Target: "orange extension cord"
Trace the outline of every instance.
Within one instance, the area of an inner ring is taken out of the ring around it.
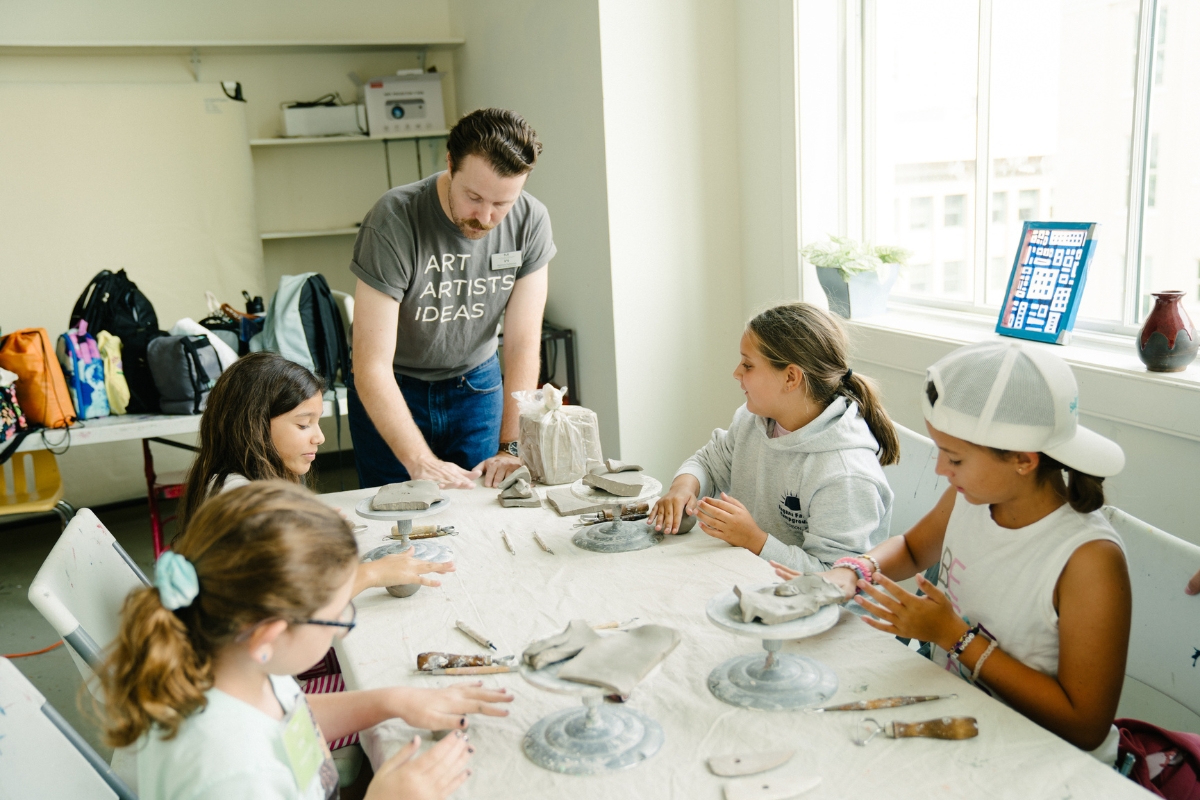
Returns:
[[[39,655],[50,651],[62,645],[64,643],[60,640],[45,648],[34,651],[22,653],[0,655],[1,658],[13,659]]]

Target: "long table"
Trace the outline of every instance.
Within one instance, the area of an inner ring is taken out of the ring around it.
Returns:
[[[457,572],[443,576],[443,585],[400,600],[374,588],[358,597],[358,628],[336,645],[348,689],[366,689],[400,685],[436,687],[476,678],[414,675],[418,652],[484,653],[454,627],[460,618],[489,636],[502,654],[520,653],[529,642],[559,631],[577,617],[595,624],[632,619],[675,627],[683,641],[634,691],[628,704],[660,722],[666,742],[654,757],[628,770],[589,776],[563,775],[534,766],[521,752],[522,735],[539,719],[580,702],[575,698],[539,691],[515,673],[481,676],[486,685],[506,688],[516,696],[507,718],[472,716],[473,774],[455,798],[569,797],[575,800],[610,798],[719,798],[730,779],[715,777],[705,765],[712,755],[796,749],[792,762],[762,776],[778,783],[818,774],[823,780],[806,798],[887,797],[1121,798],[1150,796],[1118,773],[842,609],[838,624],[820,636],[784,644],[784,650],[818,659],[836,672],[840,685],[830,704],[893,695],[958,693],[957,699],[864,713],[767,712],[733,707],[713,698],[707,687],[708,672],[731,656],[763,650],[759,643],[717,629],[704,614],[709,599],[739,582],[767,583],[774,579],[769,564],[743,549],[736,549],[697,530],[641,552],[596,554],[571,545],[572,518],[559,518],[551,509],[504,509],[493,489],[447,491],[449,508],[427,521],[454,525],[461,535],[437,539],[454,549]],[[880,721],[918,721],[945,715],[969,715],[978,718],[980,736],[964,741],[876,739],[863,748],[851,743],[852,729],[868,715]],[[395,719],[364,732],[361,742],[376,768],[418,732]],[[390,524],[358,518],[368,529],[357,536],[361,553],[382,544]],[[324,501],[353,515],[354,504],[374,489],[322,495]],[[555,554],[544,553],[531,538],[536,529]],[[511,556],[499,536],[505,529],[518,552]]]

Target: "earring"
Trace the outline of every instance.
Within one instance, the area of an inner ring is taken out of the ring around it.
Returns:
[[[269,653],[265,651],[260,653],[259,658],[260,662],[264,664],[269,660]]]

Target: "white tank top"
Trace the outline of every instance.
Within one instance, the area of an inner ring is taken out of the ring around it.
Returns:
[[[982,624],[1006,653],[1043,674],[1057,678],[1059,651],[1058,615],[1052,602],[1058,578],[1076,549],[1090,541],[1109,540],[1125,551],[1121,539],[1101,513],[1079,514],[1066,504],[1034,524],[1015,530],[1001,527],[993,521],[988,504],[973,505],[959,495],[946,528],[938,585],[967,624]],[[946,651],[934,646],[933,661],[966,679],[970,673],[948,659]],[[1112,735],[1093,755],[1111,764],[1116,756],[1116,738]]]

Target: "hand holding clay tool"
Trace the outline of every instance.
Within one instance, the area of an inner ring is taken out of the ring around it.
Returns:
[[[425,670],[418,670],[415,674],[428,675],[478,675],[507,673],[515,671],[514,667],[505,665],[492,665],[487,666],[452,668]]]
[[[864,746],[881,732],[890,738],[932,738],[950,740],[959,740],[972,738],[978,735],[978,725],[975,717],[942,717],[915,723],[893,721],[882,725],[872,718],[864,719],[853,738],[856,744]]]
[[[535,541],[542,550],[549,554],[554,555],[554,551],[543,541],[537,531],[533,531],[532,536]]]
[[[808,710],[815,713],[842,711],[863,711],[899,707],[943,699],[953,699],[959,697],[956,693],[948,695],[907,696],[898,696],[881,698],[870,700],[853,702],[840,705],[813,708]]]
[[[507,534],[504,530],[501,530],[501,535],[503,542],[505,546],[511,554],[515,556],[516,552]]]
[[[493,643],[481,634],[459,619],[456,623],[457,628],[477,643],[494,651],[498,651]]]

